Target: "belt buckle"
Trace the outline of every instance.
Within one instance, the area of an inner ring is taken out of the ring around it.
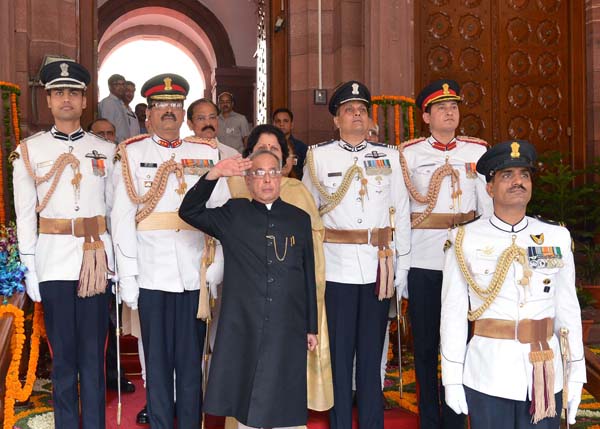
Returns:
[[[367,231],[367,244],[373,245],[372,244],[372,228],[368,228]]]
[[[72,218],[70,219],[71,223],[71,235],[74,236],[75,236],[75,224],[76,220],[75,218]]]

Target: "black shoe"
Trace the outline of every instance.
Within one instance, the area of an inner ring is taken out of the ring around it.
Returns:
[[[145,425],[149,424],[149,417],[147,411],[147,405],[145,405],[142,410],[138,413],[136,419],[136,423],[140,425]]]
[[[124,393],[134,393],[135,391],[135,386],[130,380],[125,377],[121,377],[121,392]],[[118,384],[116,379],[107,379],[107,380],[106,384],[108,389],[117,391],[118,389]]]

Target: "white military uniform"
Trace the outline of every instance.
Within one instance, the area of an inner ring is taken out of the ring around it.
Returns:
[[[403,180],[396,147],[364,141],[355,147],[344,142],[332,141],[309,147],[313,155],[315,172],[320,183],[331,195],[339,190],[343,177],[347,170],[355,164],[362,168],[364,177],[367,181],[367,193],[361,198],[361,182],[358,177],[354,177],[347,192],[337,207],[322,216],[325,228],[348,230],[382,228],[390,226],[389,208],[395,208],[395,224],[394,243],[396,254],[396,272],[401,269],[408,270],[410,266],[410,229],[408,196]],[[378,263],[377,248],[368,244],[337,244],[325,242],[324,247],[326,266],[326,280],[332,282],[355,284],[367,284],[376,282]],[[305,167],[302,181],[314,197],[318,208],[326,204],[311,179],[308,163]],[[379,171],[369,165],[378,161],[385,162]]]
[[[343,240],[336,243],[328,242],[328,230],[339,230],[347,236],[359,230],[369,230],[369,242],[373,244],[372,229],[396,226],[390,246],[394,249],[390,257],[395,259],[395,284],[404,283],[410,264],[410,224],[408,195],[402,176],[397,148],[391,146],[364,141],[354,147],[343,141],[332,141],[309,148],[302,181],[314,197],[318,208],[340,202],[329,212],[322,214],[322,220],[326,230],[324,248],[326,271],[325,299],[328,321],[335,403],[330,412],[330,428],[344,429],[352,426],[352,402],[351,398],[353,359],[356,354],[356,385],[360,427],[383,428],[383,404],[381,400],[380,364],[390,300],[379,300],[373,287],[377,280],[380,261],[377,247],[370,244],[356,244],[351,240]],[[338,201],[329,201],[319,192],[317,185],[330,195],[340,191],[345,174],[353,167],[357,167],[346,192]]]
[[[206,325],[196,317],[198,310],[201,260],[204,247],[204,234],[190,227],[181,229],[177,212],[187,190],[220,159],[218,148],[205,144],[178,140],[168,143],[157,136],[142,135],[123,142],[120,150],[126,151],[130,178],[138,197],[145,195],[151,187],[160,166],[171,159],[183,166],[183,184],[172,171],[168,176],[164,193],[149,216],[136,224],[136,213],[144,207],[133,202],[127,192],[121,163],[126,161],[123,157],[116,163],[114,176],[115,194],[112,222],[117,265],[121,279],[135,277],[135,283],[128,282],[127,288],[136,288],[139,292],[139,313],[145,361],[149,421],[152,427],[172,427],[176,406],[179,427],[192,427],[200,423],[201,391],[201,362]],[[211,203],[222,205],[230,196],[226,182],[222,181],[214,191]],[[152,228],[145,227],[143,222],[154,219]],[[175,401],[172,395],[176,387]]]
[[[203,235],[200,231],[167,229],[161,230],[137,231],[135,219],[135,215],[141,207],[131,201],[127,193],[123,180],[120,162],[116,162],[114,180],[115,188],[115,200],[112,219],[113,237],[120,277],[137,276],[137,282],[140,288],[173,292],[181,292],[185,290],[198,290],[200,285],[200,275],[199,266],[204,245]],[[211,167],[219,161],[219,150],[206,144],[192,143],[183,140],[180,146],[173,148],[164,147],[157,143],[160,139],[156,135],[132,139],[126,147],[130,172],[135,189],[139,196],[144,195],[150,187],[160,164],[171,159],[189,164],[184,170],[184,179],[188,189]],[[180,185],[173,173],[168,178],[165,192],[155,208],[154,212],[176,212],[184,196],[176,192]],[[229,193],[226,183],[219,185],[213,194],[215,207],[229,200]]]
[[[481,155],[487,151],[485,143],[478,139],[472,139],[461,137],[456,138],[446,146],[437,143],[433,136],[405,143],[403,153],[407,163],[409,176],[417,191],[422,195],[426,195],[428,190],[431,178],[434,171],[443,166],[447,161],[460,175],[459,184],[462,193],[459,198],[452,198],[453,191],[450,176],[445,176],[442,181],[437,201],[432,213],[444,213],[451,214],[466,213],[474,211],[479,215],[492,215],[492,201],[486,191],[485,177],[476,172],[475,166]],[[444,261],[443,244],[447,237],[447,229],[412,229],[411,267],[435,270],[442,270]],[[420,213],[424,211],[427,205],[411,199],[411,213]]]
[[[27,146],[30,164],[36,176],[43,176],[49,172],[56,160],[61,154],[71,152],[80,162],[80,172],[82,176],[79,191],[76,191],[72,183],[74,173],[71,167],[67,166],[60,178],[53,194],[45,208],[39,213],[40,217],[55,219],[71,219],[110,215],[113,188],[110,179],[112,173],[115,145],[92,134],[79,130],[68,136],[54,128],[50,131],[36,134],[24,142]],[[39,282],[55,280],[79,280],[82,263],[84,238],[71,235],[51,234],[38,234],[38,225],[36,205],[43,200],[51,186],[52,180],[41,183],[36,187],[25,166],[22,157],[22,147],[17,147],[16,152],[20,155],[13,163],[14,170],[13,177],[19,249],[23,263],[32,271],[36,271]],[[110,235],[106,232],[99,236],[104,243],[108,261],[108,267],[114,272],[114,262]]]
[[[466,264],[473,278],[482,289],[487,288],[496,270],[497,257],[515,241],[516,245],[527,250],[532,273],[529,286],[521,286],[518,282],[523,276],[523,266],[516,262],[512,263],[498,296],[480,318],[508,320],[517,322],[526,319],[554,318],[554,334],[548,343],[554,354],[554,368],[555,372],[554,393],[561,391],[563,387],[563,371],[558,337],[560,328],[567,328],[572,360],[569,375],[569,382],[586,383],[586,373],[581,330],[581,316],[575,288],[575,273],[570,234],[566,228],[546,223],[527,216],[514,227],[493,216],[480,219],[464,226],[465,231],[463,249]],[[445,261],[442,297],[441,328],[442,378],[444,385],[461,384],[488,395],[520,401],[531,399],[532,377],[532,365],[529,360],[530,345],[514,340],[490,338],[475,335],[467,346],[468,330],[467,311],[476,309],[482,305],[482,299],[468,287],[456,260],[455,229]],[[542,236],[543,243],[536,244],[535,238]]]
[[[109,217],[111,209],[112,194],[111,177],[115,145],[80,129],[68,135],[54,128],[50,131],[38,134],[21,143],[15,153],[13,176],[17,230],[21,260],[29,269],[27,287],[32,299],[42,299],[48,341],[53,351],[53,366],[52,370],[54,421],[56,427],[78,427],[80,418],[86,428],[105,428],[105,414],[104,351],[108,326],[109,291],[99,292],[106,288],[100,276],[94,295],[79,298],[78,293],[82,285],[79,281],[82,268],[85,237],[75,237],[77,225],[84,224],[96,216]],[[56,175],[36,186],[26,167],[24,156],[28,156],[29,163],[36,177],[41,177],[48,173],[62,154],[73,154],[79,161],[79,189],[72,183],[77,174],[68,164],[58,179],[55,190],[39,215],[56,228],[60,225],[70,227],[62,229],[60,233],[38,233],[37,205],[43,202],[51,187]],[[114,262],[110,235],[106,232],[98,236],[103,242],[109,270],[114,271]],[[40,284],[34,281],[36,271]]]

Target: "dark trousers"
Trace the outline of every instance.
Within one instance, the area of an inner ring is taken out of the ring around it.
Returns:
[[[347,429],[352,427],[352,385],[353,359],[356,352],[356,383],[359,425],[360,429],[383,429],[383,401],[381,389],[381,359],[390,299],[379,301],[374,292],[374,284],[361,285],[327,282],[326,286],[325,299],[328,322],[334,393],[334,406],[330,411],[330,429]]]
[[[465,391],[470,418],[471,429],[559,429],[560,425],[560,414],[562,406],[562,392],[556,393],[555,396],[557,415],[552,418],[546,418],[534,425],[531,421],[532,417],[529,412],[531,401],[519,401],[496,397],[485,394],[469,388],[465,386]]]
[[[80,427],[79,406],[81,400],[82,429],[105,429],[105,385],[104,362],[106,340],[108,324],[108,303],[110,292],[86,298],[77,297],[78,281],[48,281],[40,283],[40,291],[44,312],[44,318],[52,359],[53,407],[56,428],[73,429]],[[78,395],[78,379],[80,391]]]
[[[173,429],[175,406],[177,410],[177,427],[182,429],[197,428],[201,423],[202,387],[202,355],[206,326],[204,322],[196,318],[198,307],[199,291],[186,291],[179,293],[173,293],[155,290],[140,289],[139,302],[139,312],[146,365],[146,385],[147,405],[151,429]],[[174,372],[176,376],[176,401],[174,401]]]
[[[418,400],[420,429],[462,429],[465,425],[465,416],[457,414],[445,404],[443,392],[438,379],[438,362],[440,335],[441,293],[442,281],[442,271],[415,268],[411,268],[408,277],[409,299],[409,313],[414,345],[414,357],[416,377],[419,388],[419,395]]]

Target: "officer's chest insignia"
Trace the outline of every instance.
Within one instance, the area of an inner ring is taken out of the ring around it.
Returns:
[[[101,153],[96,150],[92,150],[92,152],[85,155],[85,157],[89,158],[98,159],[107,159],[106,155],[105,155]]]
[[[391,164],[389,159],[378,159],[376,160],[364,160],[364,164],[365,170],[367,175],[388,175],[392,173]]]
[[[330,172],[326,175],[329,177],[342,177],[342,172]]]
[[[544,234],[542,233],[538,235],[532,234],[530,236],[534,243],[538,245],[542,245],[544,242]]]
[[[482,249],[478,249],[481,253],[483,255],[488,257],[494,255],[494,249],[492,246],[488,246]]]
[[[181,163],[184,169],[184,174],[193,175],[202,175],[209,171],[214,165],[214,161],[210,159],[182,159]]]
[[[371,151],[373,152],[367,153],[365,154],[365,158],[372,158],[376,159],[380,158],[387,157],[387,154],[385,153],[379,152],[376,150]]]
[[[476,163],[470,162],[466,162],[465,165],[466,177],[472,179],[473,179],[477,178],[476,165]]]
[[[561,247],[537,246],[531,246],[527,248],[529,264],[532,268],[562,268],[564,264],[562,257]]]
[[[106,174],[106,170],[105,161],[106,157],[104,155],[104,159],[100,158],[93,158],[91,159],[93,174],[96,176],[104,177]]]

